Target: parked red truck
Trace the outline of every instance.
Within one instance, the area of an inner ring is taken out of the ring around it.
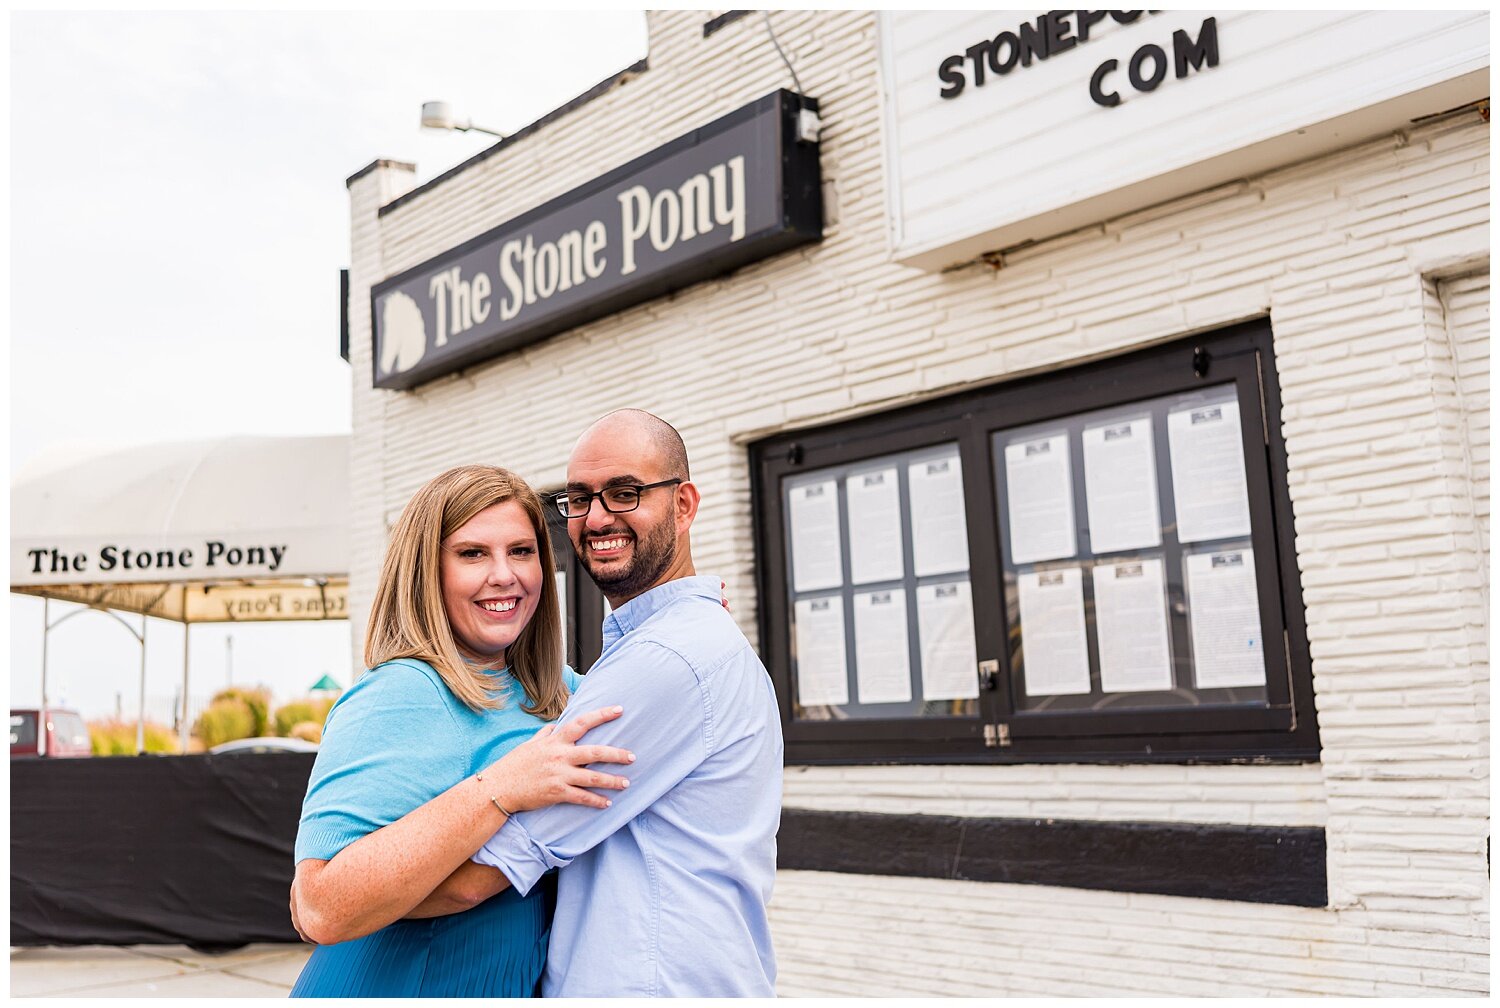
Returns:
[[[87,757],[93,755],[88,730],[81,716],[75,711],[50,707],[47,711],[45,745],[41,753],[38,748],[38,723],[40,711],[36,709],[11,709],[10,714],[10,742],[12,758],[44,755],[48,757]]]

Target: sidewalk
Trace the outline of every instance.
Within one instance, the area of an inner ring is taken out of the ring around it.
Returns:
[[[180,945],[108,947],[104,946],[12,948],[10,958],[10,997],[286,997],[313,947],[300,944],[254,944],[224,953],[201,953]]]

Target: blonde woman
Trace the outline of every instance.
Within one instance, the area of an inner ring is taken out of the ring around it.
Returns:
[[[609,800],[589,789],[624,788],[624,778],[588,769],[585,764],[630,762],[624,749],[574,744],[589,728],[618,716],[619,707],[597,711],[555,729],[542,727],[561,713],[578,677],[564,665],[552,556],[540,502],[528,484],[505,469],[467,465],[441,474],[416,492],[393,531],[371,611],[365,645],[368,672],[332,707],[310,781],[295,848],[297,864],[290,905],[297,931],[317,945],[291,996],[532,996],[546,961],[549,911],[545,894],[518,897],[496,870],[467,860],[514,812],[565,802],[605,808]]]

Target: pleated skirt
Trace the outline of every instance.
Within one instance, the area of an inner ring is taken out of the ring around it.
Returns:
[[[361,939],[315,948],[289,996],[293,997],[534,997],[545,966],[552,899],[545,885],[540,885],[526,898],[508,889],[466,912],[428,919],[398,921]]]

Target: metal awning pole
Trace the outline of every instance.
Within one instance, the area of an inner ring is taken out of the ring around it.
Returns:
[[[47,618],[47,601],[44,596],[44,629],[42,658],[43,672],[43,711],[48,701],[46,689],[47,649],[48,636],[53,628],[83,613],[97,611],[112,618],[139,640],[141,647],[141,672],[137,742],[137,752],[144,752],[144,716],[146,661],[146,628],[149,617],[142,612],[142,627],[139,632],[117,612],[104,606],[99,600],[66,613],[54,622]],[[43,717],[38,731],[45,730],[45,717]],[[45,742],[39,741],[39,752],[44,751]],[[117,717],[118,713],[118,697],[117,693]]]
[[[141,645],[141,655],[137,734],[137,751],[139,755],[145,753],[144,729],[145,711],[146,669],[146,633],[149,617],[143,613],[142,617],[143,621],[140,637]]]
[[[184,629],[183,654],[183,674],[179,734],[179,752],[186,754],[189,746],[190,728],[188,720],[189,658],[189,642],[191,625],[188,621],[187,602],[187,586],[183,586],[183,608],[182,613]]]
[[[41,657],[41,709],[38,714],[37,733],[37,750],[39,755],[46,755],[46,727],[48,700],[47,675],[48,639],[50,631],[49,607],[50,599],[44,595],[44,628]]]

